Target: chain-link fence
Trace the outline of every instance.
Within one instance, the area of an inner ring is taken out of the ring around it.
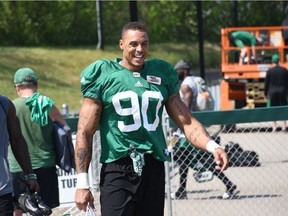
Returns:
[[[288,215],[288,187],[287,183],[288,175],[288,133],[279,127],[277,131],[272,131],[272,121],[288,119],[288,107],[278,108],[260,108],[248,110],[242,110],[195,113],[195,116],[205,125],[207,125],[207,130],[215,139],[228,152],[230,167],[223,174],[215,171],[213,158],[210,154],[202,152],[194,148],[186,142],[181,133],[174,133],[173,142],[169,142],[172,161],[166,164],[166,193],[165,216],[189,216],[193,215],[202,216],[248,215],[250,216],[277,215],[281,216]],[[93,158],[91,164],[93,171],[93,185],[95,196],[95,202],[98,215],[100,214],[99,194],[98,189],[101,164],[99,164],[100,145],[98,132],[94,136]],[[164,130],[174,126],[164,118]],[[172,133],[168,139],[169,141],[172,137]]]
[[[209,154],[204,154],[189,147],[173,148],[172,154],[175,158],[170,164],[171,169],[170,176],[171,189],[172,193],[172,212],[166,215],[180,216],[201,215],[256,215],[288,215],[288,209],[287,204],[288,198],[288,189],[287,185],[288,171],[288,150],[287,135],[284,131],[271,132],[270,123],[256,123],[252,124],[237,124],[236,129],[232,131],[228,131],[220,130],[219,136],[221,146],[227,150],[230,157],[230,166],[228,170],[223,173],[214,172],[213,163],[209,158]],[[221,127],[215,125],[207,128],[213,134]],[[193,159],[196,159],[201,165],[193,164]],[[202,178],[203,182],[201,182],[201,172],[205,174]],[[185,178],[187,181],[185,186]]]

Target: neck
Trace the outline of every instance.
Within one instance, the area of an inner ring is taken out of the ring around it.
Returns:
[[[32,95],[36,92],[31,89],[24,89],[19,91],[18,92],[19,97],[22,97],[27,98],[32,96]]]
[[[138,72],[142,69],[144,65],[138,66],[134,66],[129,64],[125,64],[125,63],[122,59],[119,63],[119,64],[129,70],[134,72]]]

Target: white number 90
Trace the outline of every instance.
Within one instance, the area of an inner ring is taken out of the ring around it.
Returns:
[[[143,126],[149,131],[155,131],[159,124],[160,119],[158,113],[161,106],[161,102],[163,101],[163,97],[161,93],[160,92],[150,91],[145,91],[142,95],[142,106],[140,110],[139,100],[138,102],[138,96],[135,92],[131,91],[124,91],[126,92],[122,92],[115,94],[112,99],[112,102],[114,106],[117,113],[118,114],[122,116],[132,116],[135,123],[131,124],[125,125],[123,121],[118,121],[118,127],[121,132],[129,132],[138,130],[142,125],[141,120],[141,116],[142,114],[143,122]],[[158,101],[155,112],[155,119],[153,123],[149,124],[147,115],[147,111],[149,106],[149,98],[159,99],[158,100]],[[122,108],[120,102],[120,101],[124,99],[130,99],[131,101],[131,107],[127,108]]]

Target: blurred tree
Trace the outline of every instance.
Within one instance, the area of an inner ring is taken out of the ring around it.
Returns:
[[[97,16],[95,16],[95,1],[0,1],[0,45],[18,45],[27,46],[50,45],[64,46],[67,45],[96,45],[98,40],[97,27]],[[132,2],[134,6],[138,8],[137,15],[138,20],[145,23],[151,32],[150,39],[153,43],[164,42],[185,42],[198,43],[198,35],[196,9],[196,1],[173,1],[167,0],[145,1],[134,1],[101,1],[102,5],[102,23],[104,39],[106,44],[117,44],[119,39],[122,26],[131,19],[131,14],[130,7]],[[235,26],[234,17],[237,15],[238,26],[271,26],[280,25],[283,18],[287,16],[288,10],[288,2],[283,0],[279,1],[237,1],[238,14],[235,13],[235,0],[225,1],[215,0],[217,1],[202,1],[203,29],[203,37],[206,42],[216,43],[220,43],[220,29],[224,27],[230,27]]]

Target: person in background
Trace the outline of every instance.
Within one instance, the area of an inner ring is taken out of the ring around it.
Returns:
[[[202,77],[198,76],[190,75],[191,66],[186,62],[184,60],[180,60],[180,61],[176,63],[175,68],[176,69],[178,73],[178,77],[180,84],[180,96],[183,101],[187,106],[191,112],[194,111],[206,111],[213,110],[214,108],[214,101],[211,95],[206,86],[206,82],[205,81]]]
[[[260,45],[264,43],[264,39],[263,37],[259,37],[258,39],[248,31],[236,31],[229,34],[229,39],[232,47],[233,46],[241,47],[241,50],[239,58],[239,65],[243,65],[245,56],[246,56],[248,49],[247,47],[251,47],[252,54],[251,59],[252,60],[256,63],[257,63],[257,53],[255,47],[258,43]]]
[[[224,172],[220,172],[219,170],[215,169],[215,162],[213,161],[213,157],[211,153],[205,152],[194,147],[187,141],[182,133],[178,131],[173,133],[172,140],[176,143],[173,143],[173,159],[179,166],[179,184],[178,188],[175,192],[171,193],[171,198],[179,200],[183,199],[187,199],[187,189],[186,191],[188,175],[189,167],[196,171],[201,173],[208,170],[223,183],[226,189],[222,196],[223,199],[227,199],[231,198],[236,195],[240,191],[237,191],[237,185],[232,182],[225,174]],[[220,136],[211,136],[220,145]]]
[[[53,100],[46,96],[41,95],[38,91],[38,75],[30,68],[19,68],[14,75],[14,82],[17,94],[20,96],[12,101],[16,108],[16,114],[20,122],[21,129],[24,137],[28,145],[33,170],[37,176],[40,189],[39,194],[46,205],[52,209],[59,206],[59,200],[58,179],[56,167],[56,156],[54,147],[53,132],[53,121],[57,121],[65,125],[68,125],[55,105]],[[22,169],[17,162],[11,151],[9,151],[9,157],[10,169],[12,176],[15,195],[16,199],[20,194],[25,192],[25,185],[20,183],[18,179],[24,176]],[[15,202],[15,207],[14,216],[18,216],[22,215],[22,210]]]
[[[15,107],[11,101],[6,97],[0,95],[0,156],[0,216],[13,216],[13,185],[11,175],[9,171],[8,154],[8,146],[10,142],[12,152],[24,173],[24,178],[29,186],[30,191],[39,191],[39,186],[37,182],[37,178],[36,174],[32,170],[31,162],[28,150],[27,144],[21,132],[19,121],[16,115]]]
[[[186,189],[189,167],[199,161],[203,164],[206,169],[210,171],[223,182],[226,187],[226,191],[221,198],[227,199],[233,196],[235,192],[237,187],[227,178],[223,172],[216,170],[211,159],[211,154],[202,151],[190,145],[185,139],[185,137],[182,133],[178,128],[172,128],[170,130],[172,134],[172,140],[179,140],[174,143],[173,150],[173,158],[175,162],[179,165],[179,171],[180,183],[178,188],[176,192],[171,194],[171,198],[176,199],[187,199],[187,193]],[[180,83],[180,96],[183,101],[187,106],[191,112],[200,111],[197,104],[198,90],[197,85],[195,82],[194,76],[189,76],[189,72],[191,68],[189,64],[183,60],[181,60],[176,63],[175,68],[177,70]],[[191,166],[195,169],[195,167]]]
[[[188,63],[183,60],[180,60],[180,61],[176,63],[175,68],[177,71],[180,84],[180,92],[179,90],[180,96],[181,98],[186,105],[189,109],[191,111],[198,111],[197,102],[198,91],[197,86],[194,81],[194,77],[193,76],[189,76],[189,72],[191,68],[191,67]]]
[[[273,67],[268,70],[266,74],[265,80],[265,84],[264,93],[267,99],[268,99],[267,104],[268,107],[279,106],[283,106],[287,105],[287,98],[286,98],[288,91],[288,70],[284,67],[280,66],[279,61],[279,56],[278,54],[274,54],[273,56],[272,54],[272,59]],[[277,123],[275,120],[272,125],[274,133],[277,129]],[[282,121],[282,130],[286,131],[286,121]]]
[[[113,61],[105,59],[98,60],[91,64],[80,75],[81,89],[84,99],[80,111],[76,141],[75,153],[77,180],[77,187],[75,195],[76,206],[81,210],[86,210],[88,205],[94,208],[94,199],[89,187],[88,171],[92,153],[92,142],[94,133],[100,124],[101,144],[101,156],[100,160],[102,164],[100,180],[100,194],[101,216],[164,216],[165,182],[164,161],[170,160],[170,155],[168,151],[162,125],[162,117],[164,106],[169,115],[183,132],[191,144],[198,148],[213,153],[216,163],[217,169],[223,171],[228,168],[228,157],[224,150],[214,141],[200,122],[195,119],[179,95],[178,76],[174,66],[161,59],[153,59],[147,60],[149,48],[149,40],[147,31],[145,26],[138,22],[129,22],[123,26],[119,46],[124,56]]]

